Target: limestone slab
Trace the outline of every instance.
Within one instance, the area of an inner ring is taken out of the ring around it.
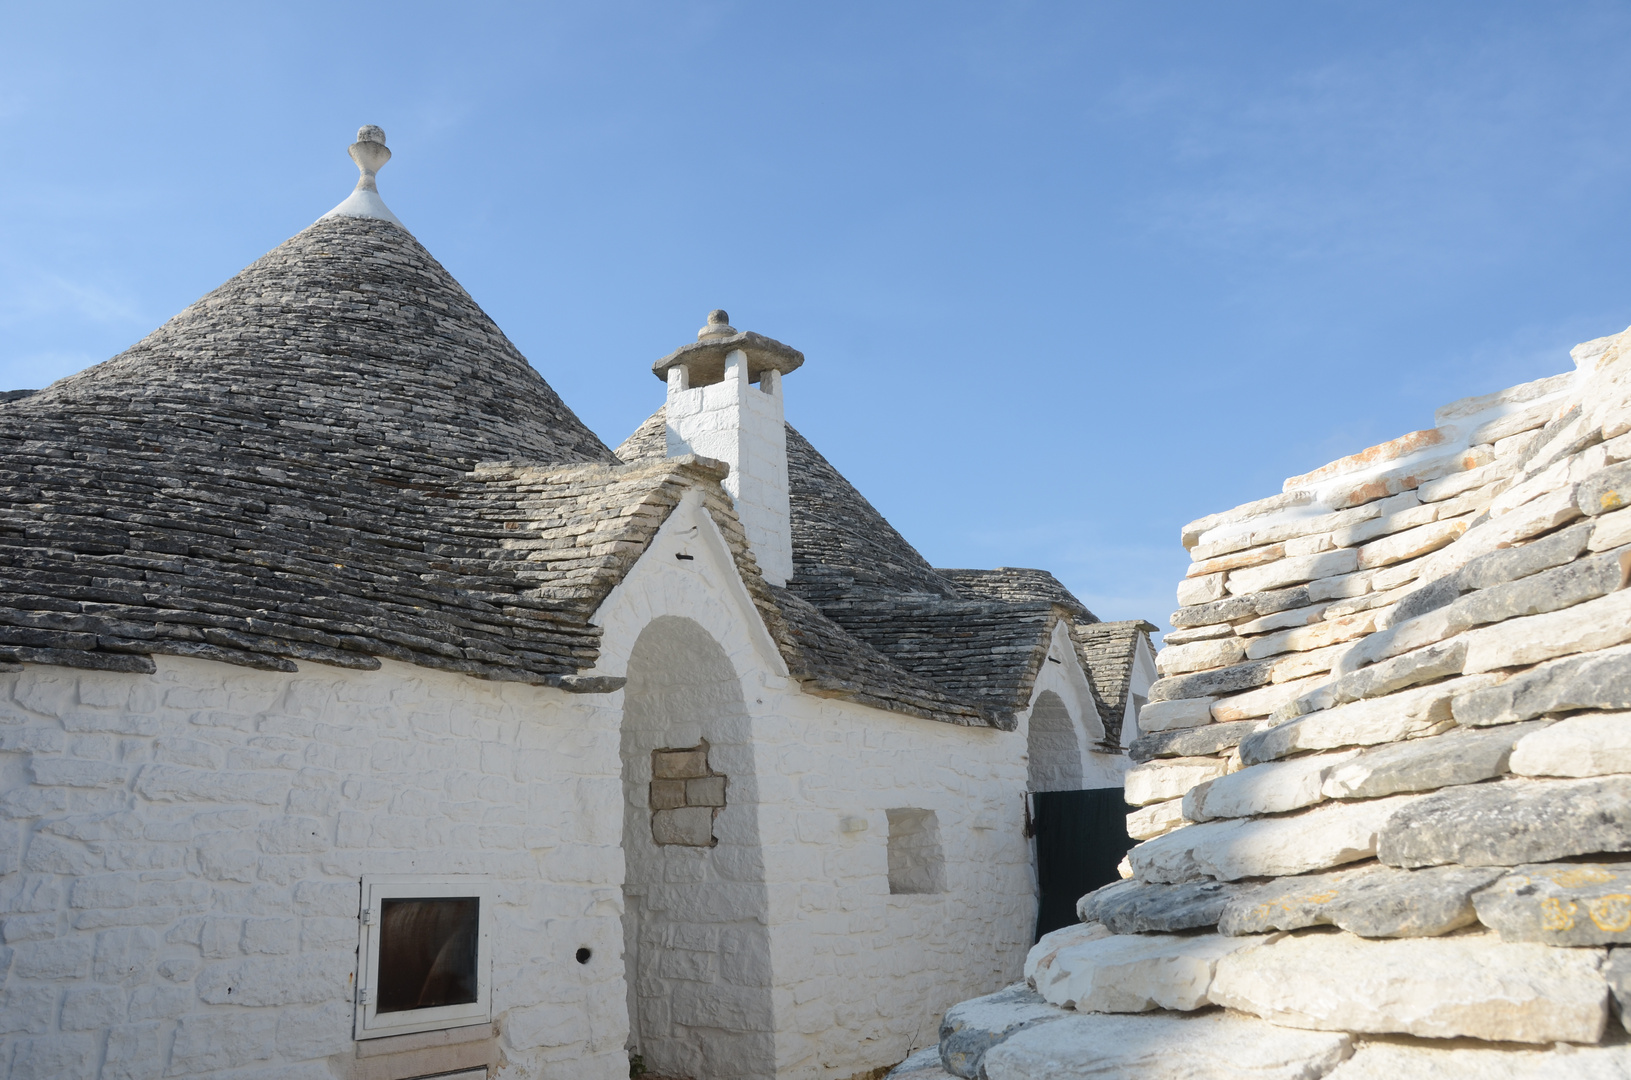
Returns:
[[[1456,573],[1453,578],[1459,591],[1484,590],[1571,562],[1585,549],[1593,530],[1592,523],[1581,523],[1521,546],[1496,550],[1472,559]]]
[[[1464,670],[1471,673],[1528,665],[1571,654],[1593,652],[1621,644],[1631,638],[1631,590],[1624,590],[1560,610],[1510,620],[1467,633],[1468,650]]]
[[[1140,736],[1128,749],[1128,756],[1135,762],[1141,763],[1160,758],[1206,756],[1225,752],[1236,747],[1242,738],[1263,726],[1260,721],[1238,722],[1213,724]]]
[[[1447,867],[1408,871],[1379,866],[1368,866],[1347,871],[1280,879],[1230,898],[1219,915],[1219,931],[1226,934],[1260,933],[1330,924],[1363,937],[1424,937],[1441,935],[1477,922],[1471,895],[1500,877],[1500,869]]]
[[[1210,709],[1213,697],[1197,698],[1150,702],[1139,710],[1137,721],[1139,729],[1146,733],[1193,727],[1211,723]]]
[[[1416,558],[1443,547],[1452,542],[1467,530],[1465,519],[1424,524],[1370,543],[1359,549],[1358,569],[1370,569]]]
[[[1510,766],[1513,773],[1530,776],[1583,777],[1631,772],[1631,712],[1577,714],[1537,730],[1528,731],[1513,748]]]
[[[976,1080],[980,1075],[980,1066],[987,1051],[1019,1031],[1029,1027],[1067,1017],[1070,1013],[1049,1004],[1023,981],[995,993],[961,1002],[947,1011],[939,1027],[939,1046],[933,1064],[964,1080]]]
[[[1285,757],[1295,752],[1372,745],[1440,733],[1452,726],[1452,697],[1490,683],[1488,677],[1469,682],[1465,677],[1380,697],[1349,703],[1306,715],[1247,737],[1240,744],[1241,760],[1249,765]]]
[[[1631,949],[1615,948],[1610,950],[1608,960],[1605,964],[1603,971],[1620,1014],[1621,1024],[1626,1030],[1631,1031]]]
[[[1220,571],[1228,571],[1275,562],[1286,555],[1286,547],[1282,544],[1269,544],[1252,548],[1239,550],[1226,554],[1207,556],[1192,553],[1193,561],[1187,572],[1186,577],[1196,577]]]
[[[1458,639],[1426,646],[1344,675],[1331,687],[1332,704],[1383,696],[1404,689],[1462,673],[1466,655],[1466,643]]]
[[[1200,1015],[1082,1015],[1019,1033],[988,1053],[983,1063],[988,1080],[1234,1080],[1318,1080],[1351,1053],[1352,1041],[1346,1034],[1285,1029],[1238,1015],[1214,1012]]]
[[[1399,1033],[1431,1038],[1462,1037],[1532,1043],[1600,1041],[1606,1025],[1608,989],[1600,969],[1605,956],[1601,951],[1503,943],[1493,934],[1465,933],[1444,937],[1366,939],[1340,931],[1308,930],[1289,934],[1220,959],[1210,996],[1217,1003],[1288,1026],[1362,1033]]]
[[[1251,877],[1279,877],[1330,869],[1375,855],[1379,833],[1386,822],[1420,796],[1398,796],[1387,799],[1328,804],[1295,814],[1269,818],[1220,820],[1189,826],[1134,846],[1127,857],[1139,881],[1172,884],[1211,878],[1232,882]]]
[[[1211,1003],[1208,993],[1218,961],[1229,954],[1256,946],[1260,939],[1249,937],[1227,937],[1215,934],[1116,934],[1060,949],[1046,976],[1036,978],[1036,991],[1051,1004],[1084,1012],[1145,1012],[1160,1008],[1191,1012]]]
[[[1083,922],[1100,922],[1117,934],[1182,931],[1214,927],[1225,906],[1252,887],[1211,881],[1172,885],[1149,884],[1128,880],[1107,885],[1083,897],[1076,908]]]
[[[1224,587],[1225,574],[1220,572],[1196,578],[1186,578],[1177,585],[1176,599],[1181,608],[1214,602],[1223,598],[1226,594]]]
[[[1486,726],[1516,722],[1551,713],[1586,709],[1609,710],[1631,709],[1631,648],[1619,647],[1598,653],[1560,659],[1537,666],[1534,670],[1515,675],[1496,685],[1458,693],[1452,702],[1452,712],[1458,723],[1470,726]]]
[[[1631,502],[1631,461],[1605,468],[1595,475],[1580,483],[1577,495],[1577,504],[1582,512],[1590,516],[1596,516],[1620,509]]]
[[[1363,611],[1349,616],[1317,622],[1311,625],[1300,626],[1253,638],[1245,643],[1245,656],[1255,659],[1288,652],[1304,652],[1336,644],[1369,634],[1375,629],[1376,614],[1372,611]]]
[[[1533,942],[1556,946],[1631,945],[1631,863],[1555,863],[1517,867],[1472,898],[1480,921],[1500,934],[1503,940]]]
[[[1253,688],[1269,682],[1275,667],[1275,660],[1265,659],[1202,672],[1162,677],[1151,685],[1149,701],[1154,702],[1177,699],[1215,696],[1235,691]]]
[[[1193,786],[1222,774],[1227,766],[1222,758],[1195,757],[1162,759],[1133,767],[1125,775],[1124,798],[1129,805],[1142,806],[1181,797]]]
[[[1377,1041],[1362,1047],[1348,1060],[1327,1075],[1328,1080],[1518,1080],[1631,1080],[1631,1046],[1585,1047],[1563,1044],[1547,1050],[1521,1050],[1461,1044],[1450,1047]]]
[[[942,1064],[938,1045],[915,1052],[888,1073],[885,1080],[950,1080],[955,1075],[945,1070]]]
[[[1163,834],[1190,823],[1183,817],[1183,800],[1179,798],[1145,806],[1128,814],[1126,820],[1127,833],[1133,840],[1146,840]]]
[[[1219,723],[1235,722],[1248,719],[1270,717],[1286,704],[1309,692],[1325,681],[1321,675],[1315,675],[1301,680],[1272,685],[1217,699],[1211,707],[1211,717]]]
[[[1322,788],[1327,770],[1352,760],[1359,752],[1351,750],[1328,754],[1318,754],[1256,765],[1209,780],[1190,789],[1183,798],[1183,813],[1190,821],[1201,822],[1221,818],[1235,818],[1288,812],[1319,803],[1326,798]]]
[[[1163,645],[1176,645],[1227,637],[1235,634],[1234,628],[1225,622],[1221,624],[1203,625],[1187,629],[1178,629],[1163,635]]]
[[[1233,571],[1227,576],[1226,587],[1231,594],[1240,595],[1281,588],[1314,580],[1350,573],[1357,569],[1358,555],[1355,549],[1343,549],[1313,555],[1283,559],[1268,565]]]
[[[1246,657],[1247,645],[1241,638],[1231,636],[1168,646],[1160,650],[1156,657],[1157,670],[1163,675],[1183,674],[1231,665],[1238,662]]]
[[[1604,779],[1558,780],[1511,779],[1447,789],[1419,797],[1399,810],[1382,829],[1377,848],[1378,859],[1392,866],[1417,867],[1454,863],[1473,866],[1516,866],[1585,854],[1631,851],[1631,781],[1617,777]]]
[[[1028,950],[1023,970],[1023,976],[1026,983],[1034,989],[1040,979],[1046,979],[1061,949],[1109,935],[1110,931],[1100,923],[1085,923],[1063,927],[1044,935]]]
[[[1330,605],[1324,603],[1269,613],[1241,624],[1233,630],[1243,636],[1259,635],[1290,628],[1310,626],[1319,623],[1322,615]]]
[[[1330,769],[1323,782],[1323,794],[1332,799],[1371,798],[1405,792],[1416,792],[1474,783],[1505,773],[1515,742],[1547,725],[1543,720],[1528,723],[1480,730],[1459,728],[1442,735],[1404,741],[1365,750],[1353,759]]]
[[[1593,551],[1604,551],[1631,543],[1631,507],[1597,518],[1591,532],[1588,548]]]

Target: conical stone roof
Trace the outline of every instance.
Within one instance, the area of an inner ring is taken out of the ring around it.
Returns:
[[[64,379],[12,408],[41,415],[75,414],[105,423],[218,442],[226,452],[272,452],[281,461],[318,456],[330,467],[376,469],[399,474],[446,474],[482,460],[521,458],[536,462],[614,462],[613,454],[579,420],[457,282],[406,230],[386,220],[329,216],[297,234],[116,358]]]

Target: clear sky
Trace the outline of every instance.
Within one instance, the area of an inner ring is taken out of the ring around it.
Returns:
[[[1278,491],[1282,478],[1430,423],[1437,404],[1565,370],[1570,346],[1630,323],[1631,7],[1622,3],[968,3],[602,2],[574,4],[0,4],[0,389],[36,387],[117,353],[344,198],[357,175],[344,150],[361,123],[381,124],[397,156],[381,173],[382,196],[597,433],[614,446],[663,400],[650,361],[691,339],[710,308],[805,351],[808,363],[785,383],[789,417],[936,565],[1049,567],[1103,617],[1166,619],[1187,560],[1177,536],[1184,521]]]

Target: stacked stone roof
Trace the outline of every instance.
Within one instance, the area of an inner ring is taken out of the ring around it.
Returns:
[[[1100,698],[1100,709],[1105,719],[1105,742],[1108,747],[1120,747],[1122,740],[1122,728],[1127,708],[1134,658],[1141,642],[1149,648],[1150,634],[1159,628],[1144,620],[1124,620],[1120,621],[1079,624],[1072,628],[1072,636],[1089,671],[1095,692]]]
[[[971,598],[926,562],[791,428],[799,574],[785,591],[764,583],[724,488],[719,464],[692,457],[668,459],[660,413],[614,454],[578,419],[454,279],[394,218],[335,213],[284,243],[119,356],[41,390],[0,396],[0,660],[146,672],[160,653],[287,671],[300,660],[370,669],[384,657],[473,675],[599,691],[611,684],[581,675],[598,657],[599,631],[589,620],[687,491],[700,490],[788,667],[808,690],[952,723],[1013,726],[1056,620],[1092,618],[1052,577],[1029,571],[1039,586]]]
[[[952,1010],[943,1029],[942,1067],[960,1077],[1077,1076],[1243,1075],[1354,1080],[1386,1076],[1631,1076],[1631,1044],[1608,1030],[1631,1012],[1631,653],[1631,331],[1576,348],[1576,371],[1441,408],[1435,425],[1287,481],[1281,494],[1191,523],[1182,533],[1192,559],[1141,724],[1126,788],[1134,846],[1122,880],[1081,899],[1082,924],[1044,937],[1027,960],[1028,985]],[[1140,1058],[1137,1047],[1160,1044],[1161,1058]]]
[[[932,689],[970,707],[988,723],[1007,729],[1029,704],[1029,690],[1050,646],[1054,627],[1063,620],[1075,633],[1102,623],[1047,571],[1016,568],[976,570],[934,568],[806,438],[788,424],[787,434],[794,573],[783,592],[822,617],[826,633],[808,636],[810,661],[837,673],[865,658],[877,684]],[[638,427],[616,452],[627,461],[655,459],[666,453],[664,410],[660,409]],[[1112,683],[1119,678],[1123,702],[1131,653],[1118,673],[1110,650],[1095,652],[1100,676]],[[1095,678],[1093,665],[1081,648],[1077,650],[1090,679]],[[1119,715],[1100,720],[1119,726]]]

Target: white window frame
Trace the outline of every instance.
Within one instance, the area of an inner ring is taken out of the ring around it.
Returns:
[[[490,878],[464,875],[437,876],[403,875],[379,875],[362,877],[358,982],[354,1036],[358,1040],[489,1023],[492,1019],[491,974],[493,957],[491,947],[494,889]],[[384,1013],[377,1013],[382,902],[388,898],[441,898],[478,897],[477,999],[474,1003]]]

